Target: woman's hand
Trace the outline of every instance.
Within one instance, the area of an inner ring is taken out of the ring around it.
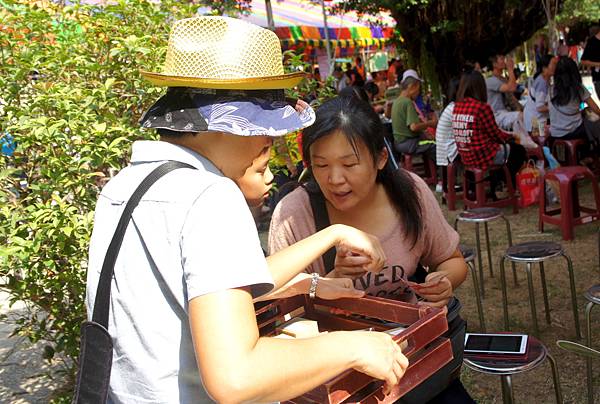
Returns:
[[[385,263],[386,259],[385,253],[377,237],[371,235],[350,226],[335,224],[336,238],[336,247],[338,252],[336,255],[336,266],[332,277],[346,277],[355,278],[361,275],[365,272],[377,272],[381,271]]]
[[[354,369],[373,377],[385,381],[384,394],[389,394],[393,386],[397,385],[404,374],[409,364],[408,359],[404,356],[398,343],[394,341],[390,335],[381,332],[361,331],[352,331],[350,337],[356,339],[348,346],[356,346],[359,354],[356,365]]]
[[[436,307],[441,307],[445,306],[453,295],[453,288],[451,283],[444,273],[434,272],[427,275],[425,279],[425,282],[414,288],[415,292],[426,300],[420,304]]]
[[[320,278],[317,284],[316,295],[317,297],[328,300],[333,300],[343,298],[359,298],[364,296],[366,292],[355,289],[351,279],[341,278],[337,279],[333,278]]]
[[[354,255],[349,251],[341,248],[336,251],[335,264],[334,269],[326,276],[333,278],[346,278],[355,279],[360,277],[366,273],[365,266],[370,262],[370,258],[360,255]]]

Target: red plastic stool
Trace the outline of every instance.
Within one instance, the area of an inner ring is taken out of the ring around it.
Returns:
[[[527,159],[534,158],[535,158],[539,161],[544,161],[545,158],[543,152],[543,146],[538,144],[536,148],[527,148],[526,151],[527,155]]]
[[[546,172],[543,178],[542,184],[544,189],[546,181],[555,181],[559,183],[560,208],[547,210],[545,192],[540,192],[539,219],[539,229],[542,233],[544,228],[544,223],[548,223],[560,226],[564,240],[572,240],[574,237],[574,226],[583,224],[600,219],[600,192],[597,181],[592,173],[588,168],[581,166],[569,166],[567,167],[560,167]],[[586,179],[591,181],[596,205],[595,209],[588,207],[580,206],[578,194],[578,181]]]
[[[417,154],[415,155],[411,154],[403,153],[401,157],[401,164],[403,168],[416,174],[420,175],[425,181],[429,185],[433,185],[437,184],[437,174],[436,165],[434,161],[430,159],[424,154]],[[413,156],[417,155],[422,158],[423,163],[413,163]]]
[[[552,151],[554,155],[561,164],[565,163],[569,166],[574,166],[578,164],[577,159],[577,148],[583,146],[587,146],[587,142],[582,139],[577,139],[565,140],[558,138],[554,138],[552,145]]]
[[[464,186],[463,199],[464,205],[466,210],[484,207],[494,207],[501,208],[513,205],[513,213],[518,213],[518,200],[508,167],[505,165],[493,165],[486,171],[490,173],[494,171],[502,170],[508,191],[508,197],[495,201],[487,199],[486,194],[486,183],[490,183],[485,178],[486,170],[470,167],[465,167],[463,175],[463,188]],[[469,182],[467,173],[472,173],[475,179],[475,199],[470,199],[468,189]]]
[[[456,189],[457,172],[459,167],[461,166],[460,158],[458,156],[453,162],[449,162],[448,166],[442,167],[443,173],[442,187],[443,191],[442,198],[442,202],[447,204],[449,212],[456,210],[456,204],[457,198],[462,197],[462,195],[457,194]],[[463,189],[464,192],[464,186]]]

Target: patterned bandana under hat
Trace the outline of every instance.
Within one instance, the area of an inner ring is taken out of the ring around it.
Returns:
[[[291,105],[285,101],[283,90],[223,90],[177,87],[172,87],[141,117],[140,122],[143,128],[162,129],[177,132],[197,132],[210,131],[223,132],[241,136],[281,136],[310,126],[315,120],[315,112],[311,107],[307,107],[300,113]]]

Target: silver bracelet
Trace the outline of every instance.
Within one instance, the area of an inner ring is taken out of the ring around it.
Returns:
[[[313,299],[316,297],[316,291],[319,279],[319,274],[315,272],[310,275],[312,275],[311,282],[309,290],[309,296],[312,300]]]

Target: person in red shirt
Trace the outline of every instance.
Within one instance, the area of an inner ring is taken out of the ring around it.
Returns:
[[[452,127],[458,150],[462,161],[465,166],[486,169],[491,165],[498,165],[506,163],[510,171],[514,185],[516,174],[526,160],[526,152],[524,147],[514,142],[513,136],[501,130],[496,123],[493,112],[487,101],[487,93],[485,80],[480,72],[473,70],[464,72],[461,78],[452,117]],[[496,183],[498,179],[492,177],[492,184]]]

